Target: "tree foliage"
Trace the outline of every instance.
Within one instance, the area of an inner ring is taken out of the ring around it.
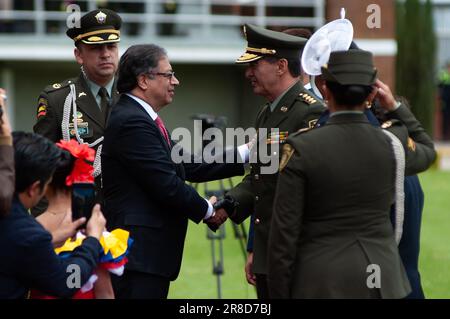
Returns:
[[[431,134],[433,127],[433,118],[435,101],[436,57],[436,36],[434,31],[432,5],[431,0],[422,1],[418,0],[406,0],[404,1],[397,1],[396,8],[396,28],[398,49],[397,53],[396,70],[396,88],[397,94],[405,97],[409,100],[411,108],[413,112],[427,131]]]

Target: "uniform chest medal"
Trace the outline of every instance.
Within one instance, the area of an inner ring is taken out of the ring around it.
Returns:
[[[267,144],[275,144],[279,143],[280,144],[285,143],[286,139],[287,139],[289,134],[288,131],[283,131],[281,132],[272,132],[268,134],[267,140]]]
[[[69,132],[71,137],[75,137],[75,129],[74,120],[75,122],[76,120],[77,124],[78,135],[82,138],[88,137],[92,136],[92,132],[90,132],[89,127],[89,123],[84,121],[83,116],[83,114],[79,111],[77,111],[76,116],[74,116],[73,120],[69,125]]]

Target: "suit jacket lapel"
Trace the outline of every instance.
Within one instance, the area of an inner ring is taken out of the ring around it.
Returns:
[[[103,116],[97,104],[96,100],[84,79],[82,73],[75,84],[76,86],[76,92],[77,96],[76,100],[77,108],[83,111],[83,113],[87,115],[91,120],[104,129],[105,127]]]
[[[159,133],[159,137],[165,148],[169,156],[171,155],[171,149],[167,143],[162,133],[159,129],[155,122],[151,117],[139,103],[133,99],[128,96],[124,94],[122,98],[126,98],[127,99],[136,106],[143,115],[144,116],[148,119],[151,124],[149,125],[153,125]],[[169,133],[169,139],[171,138]]]
[[[284,121],[287,118],[292,107],[295,102],[296,97],[298,96],[301,91],[301,84],[298,82],[292,86],[289,90],[283,97],[276,106],[273,112],[269,115],[267,119],[263,124],[264,127],[270,128],[274,128],[278,127],[280,123]]]

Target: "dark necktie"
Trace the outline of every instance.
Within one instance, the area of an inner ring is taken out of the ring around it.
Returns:
[[[155,120],[155,122],[169,146],[171,145],[168,133],[161,118],[158,116]]]
[[[100,104],[101,112],[102,113],[105,124],[106,124],[106,122],[108,114],[108,105],[109,105],[108,93],[106,89],[107,88],[101,87],[98,93],[101,98]]]

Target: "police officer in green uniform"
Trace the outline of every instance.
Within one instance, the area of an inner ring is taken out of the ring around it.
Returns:
[[[86,143],[97,150],[94,164],[94,171],[97,187],[101,185],[101,177],[100,156],[104,130],[106,126],[106,122],[111,108],[118,98],[118,93],[116,89],[115,75],[118,67],[118,44],[120,40],[120,29],[122,21],[119,15],[113,11],[106,9],[101,9],[86,13],[80,20],[79,27],[69,28],[66,33],[74,42],[75,46],[74,52],[76,60],[81,66],[81,71],[78,77],[48,86],[41,93],[38,100],[37,115],[37,121],[34,127],[34,131],[54,141],[75,139],[80,143]]]
[[[247,65],[245,76],[250,81],[254,93],[263,97],[268,101],[260,110],[256,118],[255,128],[260,131],[267,128],[267,135],[258,139],[258,143],[266,143],[270,155],[280,156],[280,148],[290,134],[313,126],[324,109],[323,104],[313,98],[303,86],[300,80],[299,54],[305,43],[306,39],[274,31],[251,25],[245,25],[244,31],[248,44],[245,53],[237,59],[235,63]],[[226,210],[231,220],[237,223],[242,223],[249,215],[254,215],[255,230],[253,252],[248,254],[247,269],[247,278],[250,283],[256,282],[258,298],[267,298],[266,272],[267,243],[270,226],[275,189],[278,173],[265,174],[264,169],[267,165],[263,164],[259,153],[257,163],[253,164],[250,172],[241,183],[227,193],[224,200],[219,202],[217,206],[217,214],[221,214]],[[271,128],[277,128],[279,132],[271,132]],[[260,149],[259,145],[253,149]],[[254,273],[256,280],[252,278]]]
[[[289,138],[284,147],[274,205],[274,210],[269,239],[268,260],[268,281],[270,298],[403,298],[411,291],[410,286],[399,253],[390,218],[390,208],[396,199],[397,190],[402,187],[405,165],[405,153],[401,141],[391,133],[373,126],[364,114],[365,104],[374,88],[376,75],[371,52],[358,50],[332,52],[328,64],[321,68],[326,84],[325,96],[331,114],[330,118],[322,128],[295,134]]]

